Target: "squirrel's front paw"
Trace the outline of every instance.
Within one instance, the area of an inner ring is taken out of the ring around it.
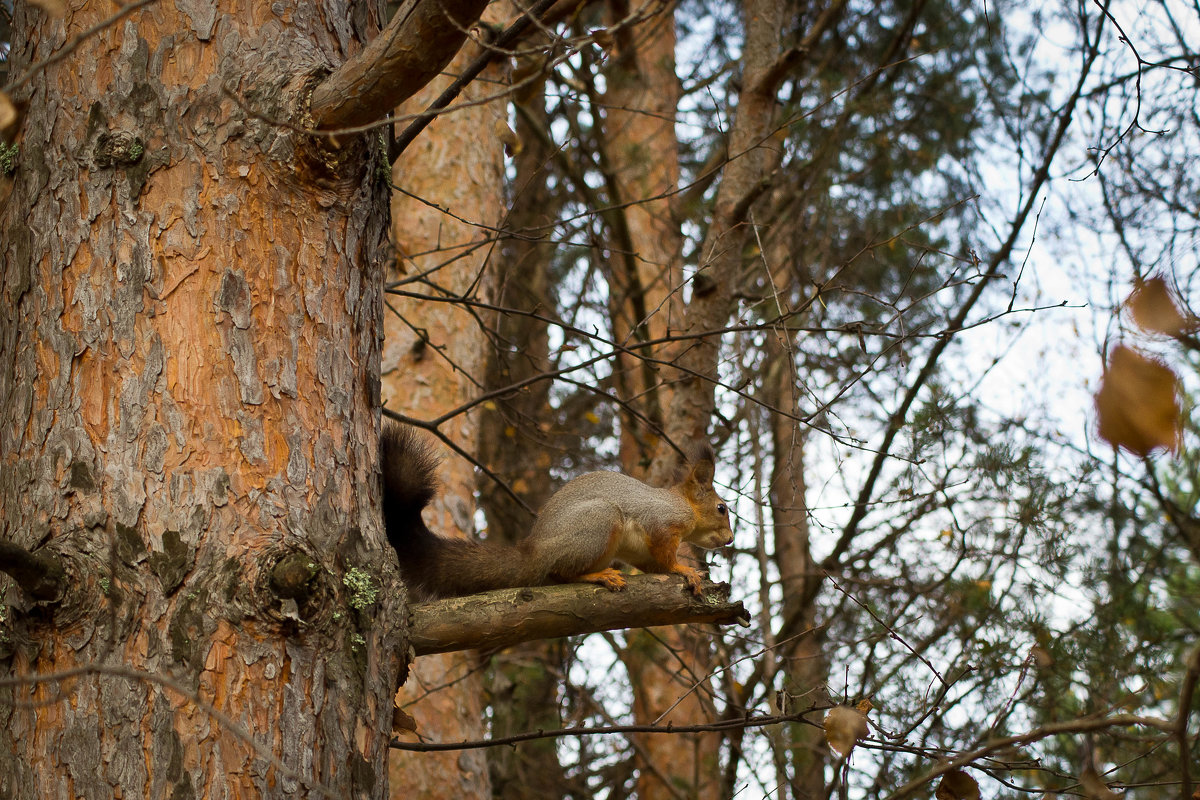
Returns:
[[[680,564],[676,564],[672,571],[684,577],[692,593],[698,596],[702,594],[702,576],[698,571]]]
[[[577,580],[581,582],[589,582],[598,584],[603,586],[610,591],[622,591],[627,585],[625,578],[619,571],[610,567],[593,573],[589,573],[579,576]]]

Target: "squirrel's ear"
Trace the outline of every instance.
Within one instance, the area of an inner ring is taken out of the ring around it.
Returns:
[[[697,450],[690,460],[691,464],[690,478],[700,484],[710,486],[712,485],[715,471],[715,455],[711,447],[707,445]]]

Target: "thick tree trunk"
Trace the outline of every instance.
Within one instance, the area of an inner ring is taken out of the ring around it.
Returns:
[[[134,13],[33,78],[22,92],[30,104],[11,194],[3,210],[0,369],[0,524],[4,538],[58,553],[70,573],[70,588],[59,604],[11,617],[9,634],[17,643],[3,672],[25,678],[93,664],[111,668],[102,674],[22,686],[0,709],[0,796],[155,797],[206,792],[216,796],[372,796],[386,781],[387,738],[404,632],[404,595],[384,550],[376,494],[381,245],[386,227],[384,188],[365,138],[331,152],[274,120],[302,126],[307,86],[360,47],[380,23],[378,6],[330,1],[291,7],[256,2],[233,7],[161,2]],[[22,3],[16,8],[14,60],[19,67],[49,55],[68,38],[111,12],[111,4],[90,1],[57,21]],[[297,553],[307,573],[282,600],[271,580],[276,561]],[[171,680],[176,688],[137,678],[137,671]]]
[[[481,276],[502,206],[503,146],[489,133],[505,116],[505,103],[495,101],[468,107],[438,118],[393,166],[393,179],[400,190],[392,194],[393,233],[400,279],[426,274],[423,280],[398,287],[437,299],[429,301],[390,295],[384,359],[386,408],[414,418],[432,419],[479,395],[487,340],[472,310],[452,301],[460,297],[488,301],[490,283]],[[482,681],[474,654],[458,653],[424,657],[415,663],[412,676],[397,697],[397,702],[415,717],[419,733],[437,742],[479,738],[483,735]],[[395,751],[390,764],[393,798],[483,798],[491,796],[484,752],[414,754]],[[474,529],[474,471],[472,463],[457,455],[448,455],[438,472],[444,487],[430,518],[431,529],[443,536],[470,536]],[[462,414],[446,421],[438,432],[471,453],[477,436],[477,414]],[[432,83],[399,110],[401,115],[423,109],[450,81],[445,76]],[[467,89],[460,100],[478,100],[492,91],[496,74],[486,75]],[[451,75],[480,53],[476,47],[467,47],[447,69]]]

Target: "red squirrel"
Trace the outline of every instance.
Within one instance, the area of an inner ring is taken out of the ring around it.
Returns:
[[[625,474],[604,471],[587,473],[570,481],[551,497],[539,513],[529,536],[515,544],[496,541],[441,538],[429,531],[420,514],[437,492],[436,459],[428,444],[409,427],[388,424],[384,430],[381,445],[384,519],[388,537],[398,555],[403,579],[415,596],[424,599],[459,596],[495,589],[565,582],[591,582],[616,592],[626,587],[625,577],[611,565],[618,560],[647,572],[683,575],[693,594],[701,593],[701,574],[676,560],[679,545],[685,541],[710,550],[732,542],[728,507],[713,489],[714,455],[707,447],[685,465],[681,478],[668,488],[655,488]]]

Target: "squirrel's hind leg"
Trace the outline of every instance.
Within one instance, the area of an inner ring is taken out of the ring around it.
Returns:
[[[621,542],[624,529],[624,521],[618,508],[604,500],[579,504],[574,510],[577,520],[570,535],[550,538],[545,542],[547,550],[556,550],[549,578],[562,582],[587,582],[599,584],[613,592],[625,589],[626,581],[623,575],[611,566]]]

